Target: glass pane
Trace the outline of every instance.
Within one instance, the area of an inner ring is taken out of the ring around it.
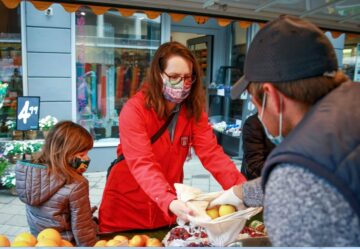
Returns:
[[[230,72],[230,81],[232,86],[243,74],[243,71],[246,51],[247,47],[247,29],[242,28],[236,23],[234,24],[233,39],[233,43],[231,57],[231,64],[232,68]],[[243,100],[239,99],[231,100],[230,117],[236,119],[241,119],[242,114],[242,110]]]
[[[3,82],[0,86],[0,122],[1,120],[0,129],[0,136],[4,137],[8,136],[10,130],[16,128],[12,125],[7,126],[6,123],[10,124],[12,122],[6,122],[11,120],[15,122],[17,100],[17,96],[23,96],[22,69],[21,45],[20,16],[20,7],[13,9],[9,9],[4,6],[0,0],[0,82]]]
[[[205,43],[198,43],[190,46],[190,50],[192,51],[196,58],[202,71],[203,81],[204,84],[206,84],[207,69],[209,68],[209,65],[207,65],[208,57],[208,50],[207,43],[203,42]]]
[[[343,51],[343,66],[342,70],[346,73],[349,78],[354,81],[360,82],[360,37],[357,37],[346,35],[345,41],[345,45]]]
[[[118,137],[118,115],[126,101],[137,92],[144,79],[152,57],[160,44],[160,17],[156,19],[149,19],[143,14],[135,14],[130,17],[122,17],[118,11],[110,11],[102,15],[97,16],[88,9],[84,8],[76,13],[77,87],[77,117],[78,123],[82,125],[90,131],[95,139],[114,137]]]

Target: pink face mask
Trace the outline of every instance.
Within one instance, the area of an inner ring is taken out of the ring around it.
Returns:
[[[165,79],[163,76],[163,94],[166,100],[167,100],[173,103],[180,103],[189,96],[191,88],[191,84],[185,84],[185,80],[183,79],[179,82],[175,84],[171,84],[173,83],[168,79]]]

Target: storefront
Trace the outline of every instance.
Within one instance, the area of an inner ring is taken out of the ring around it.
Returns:
[[[96,171],[104,170],[115,157],[118,141],[118,116],[123,106],[142,84],[154,53],[161,43],[171,40],[182,42],[195,53],[203,70],[203,80],[210,120],[213,124],[224,120],[227,124],[219,128],[220,132],[215,132],[228,155],[241,158],[241,123],[254,109],[246,95],[237,100],[231,100],[229,96],[231,85],[241,76],[247,47],[251,39],[264,22],[269,18],[265,14],[262,19],[258,17],[251,19],[247,14],[243,19],[218,17],[209,9],[209,15],[174,11],[167,11],[154,8],[134,6],[128,7],[96,3],[83,5],[66,3],[54,4],[42,1],[30,2],[4,1],[0,3],[0,81],[9,84],[1,110],[1,124],[0,131],[4,140],[10,139],[10,129],[6,126],[6,122],[15,119],[16,96],[41,96],[40,118],[50,115],[62,120],[69,119],[77,122],[87,128],[95,138],[95,148],[89,153],[93,160],[91,170]],[[354,79],[360,79],[359,36],[327,32],[338,52],[339,65]],[[43,135],[39,133],[38,139]]]

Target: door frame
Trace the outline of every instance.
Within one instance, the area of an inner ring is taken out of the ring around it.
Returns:
[[[227,28],[222,27],[218,26],[218,25],[215,19],[210,19],[207,23],[203,24],[197,24],[190,15],[188,16],[180,22],[172,22],[170,28],[170,32],[192,33],[204,35],[213,35],[213,59],[214,57],[211,70],[212,72],[212,79],[216,79],[217,70],[223,65],[227,65],[229,61],[230,55],[230,48],[228,45],[231,41],[231,36],[228,35]]]

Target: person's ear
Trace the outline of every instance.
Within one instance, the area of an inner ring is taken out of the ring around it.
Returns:
[[[281,97],[284,98],[283,94],[279,91],[270,83],[264,83],[263,86],[264,94],[267,94],[267,106],[272,109],[277,113],[280,113],[280,107],[281,103],[283,105],[280,100]],[[284,112],[284,105],[283,107],[282,106]]]

